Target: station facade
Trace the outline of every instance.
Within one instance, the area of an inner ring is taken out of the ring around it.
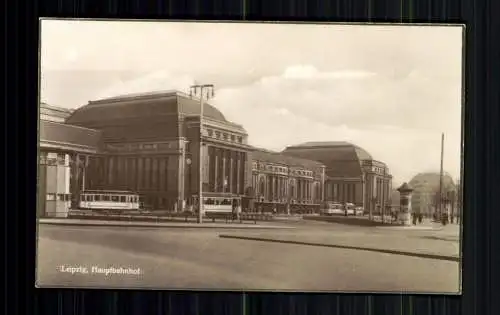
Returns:
[[[76,207],[82,190],[125,190],[137,192],[151,208],[181,211],[196,203],[199,189],[200,100],[178,91],[165,92],[129,95],[93,101],[73,111],[62,110],[41,103],[40,116],[40,164],[39,179],[39,203],[40,215],[54,216],[47,206],[51,200],[62,194],[60,207]],[[311,143],[286,148],[283,152],[273,152],[252,147],[248,143],[248,135],[243,126],[228,121],[221,112],[210,104],[205,103],[201,134],[203,155],[203,196],[235,198],[242,202],[242,209],[285,212],[309,211],[319,209],[323,201],[350,202],[366,207],[380,199],[383,190],[389,195],[390,188],[382,190],[382,185],[390,185],[391,177],[385,164],[374,160],[363,150],[351,144]],[[51,162],[65,171],[56,176],[46,170]],[[350,167],[346,167],[341,157],[345,150],[356,152],[349,155]]]
[[[376,212],[380,210],[382,206],[389,208],[391,204],[392,180],[392,176],[389,169],[385,163],[376,160],[365,150],[353,144],[340,141],[342,142],[309,142],[297,145],[286,147],[282,154],[317,161],[324,164],[325,168],[325,183],[324,200],[329,202],[352,203],[366,210],[372,209]]]
[[[325,182],[325,166],[318,162],[285,155],[281,153],[256,148],[251,151],[252,175],[251,185],[253,192],[254,210],[271,211],[288,214],[297,212],[304,213],[311,212],[319,210],[324,199],[323,193]]]

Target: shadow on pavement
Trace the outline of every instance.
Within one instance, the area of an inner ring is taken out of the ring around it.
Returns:
[[[367,251],[374,252],[390,254],[406,256],[422,258],[427,259],[442,260],[446,261],[459,262],[461,258],[450,256],[421,253],[398,251],[399,250],[382,249],[363,247],[352,246],[333,244],[329,244],[306,242],[286,240],[273,239],[267,238],[251,237],[228,235],[220,234],[219,238],[234,239],[267,242],[300,245],[313,246],[334,248],[347,249]]]

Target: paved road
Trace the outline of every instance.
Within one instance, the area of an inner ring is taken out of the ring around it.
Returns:
[[[279,230],[245,231],[241,230],[97,227],[39,225],[38,286],[47,286],[147,288],[254,290],[282,290],[315,291],[327,290],[340,291],[457,292],[459,287],[459,264],[455,262],[357,250],[220,238],[220,234],[240,235],[245,234],[267,237],[281,237],[302,236],[324,241],[336,238],[346,242],[351,238],[355,244],[373,242],[377,237],[387,243],[392,239],[393,243],[436,248],[449,246],[445,251],[449,251],[451,246],[457,247],[452,229],[440,231],[401,231],[347,226],[318,222],[297,222],[288,224],[295,226],[294,230]],[[128,274],[72,274],[59,271],[61,266],[106,267],[140,268],[140,275]]]

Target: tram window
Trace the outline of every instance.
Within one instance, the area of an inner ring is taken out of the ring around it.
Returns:
[[[102,195],[95,195],[94,198],[95,201],[102,201]]]
[[[220,205],[220,200],[215,200],[215,204],[214,202],[215,205]]]
[[[57,196],[57,200],[60,201],[65,201],[65,195],[63,194],[58,194]]]
[[[119,200],[119,196],[111,196],[111,201],[114,202],[118,202]]]
[[[210,198],[208,199],[206,199],[205,202],[207,205],[213,205],[214,204],[214,200]]]
[[[126,196],[120,196],[119,199],[120,202],[126,202]]]
[[[103,195],[102,198],[103,201],[110,201],[110,199],[111,199],[109,195]]]

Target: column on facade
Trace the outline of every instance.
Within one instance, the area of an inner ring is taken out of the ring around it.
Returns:
[[[296,198],[298,202],[301,198],[301,182],[299,178],[296,178]]]
[[[270,178],[269,181],[269,199],[270,201],[274,200],[274,189],[275,191],[274,182],[274,175],[270,174],[269,177]]]
[[[308,179],[304,179],[304,183],[305,197],[304,199],[307,201],[309,200],[309,181]]]
[[[308,180],[306,180],[307,186],[307,198],[308,202],[310,200],[311,192],[311,182],[308,178]]]
[[[287,176],[285,176],[285,197],[288,202],[288,199],[290,195],[289,184],[290,186],[290,178]]]
[[[305,200],[307,199],[307,181],[304,179],[302,179],[302,199]]]
[[[234,192],[233,182],[234,170],[233,156],[233,152],[230,152],[229,165],[230,172],[229,177],[228,183],[229,185],[229,192],[232,193]]]
[[[313,197],[312,199],[313,193],[313,180],[311,179],[310,178],[308,182],[309,184],[309,193],[308,200],[311,201],[312,201]]]
[[[365,175],[362,175],[361,186],[361,199],[363,210],[367,209],[366,208],[366,202],[365,198],[366,186],[365,188],[366,182]]]
[[[282,175],[281,180],[281,193],[280,198],[283,199],[285,198],[285,179]]]
[[[241,153],[239,152],[237,152],[236,157],[236,175],[237,179],[236,188],[237,194],[240,194],[240,184],[241,180],[240,175],[241,177],[241,170],[240,172],[241,166]]]
[[[300,180],[299,178],[300,186],[300,199],[303,201],[305,199],[304,190],[304,182],[302,178]]]
[[[227,177],[226,170],[226,150],[222,149],[221,152],[221,164],[222,162],[221,169],[221,186],[222,192],[226,192],[226,184],[225,186],[226,180],[226,175]]]
[[[304,202],[307,198],[307,181],[304,179],[301,180],[302,184],[302,199]]]
[[[273,175],[273,200],[276,200],[278,192],[277,189],[277,176],[275,175]]]
[[[214,174],[214,178],[213,185],[214,183],[213,191],[216,192],[218,191],[218,186],[219,168],[219,162],[218,149],[214,148],[213,154],[214,156],[214,170],[213,168]]]

